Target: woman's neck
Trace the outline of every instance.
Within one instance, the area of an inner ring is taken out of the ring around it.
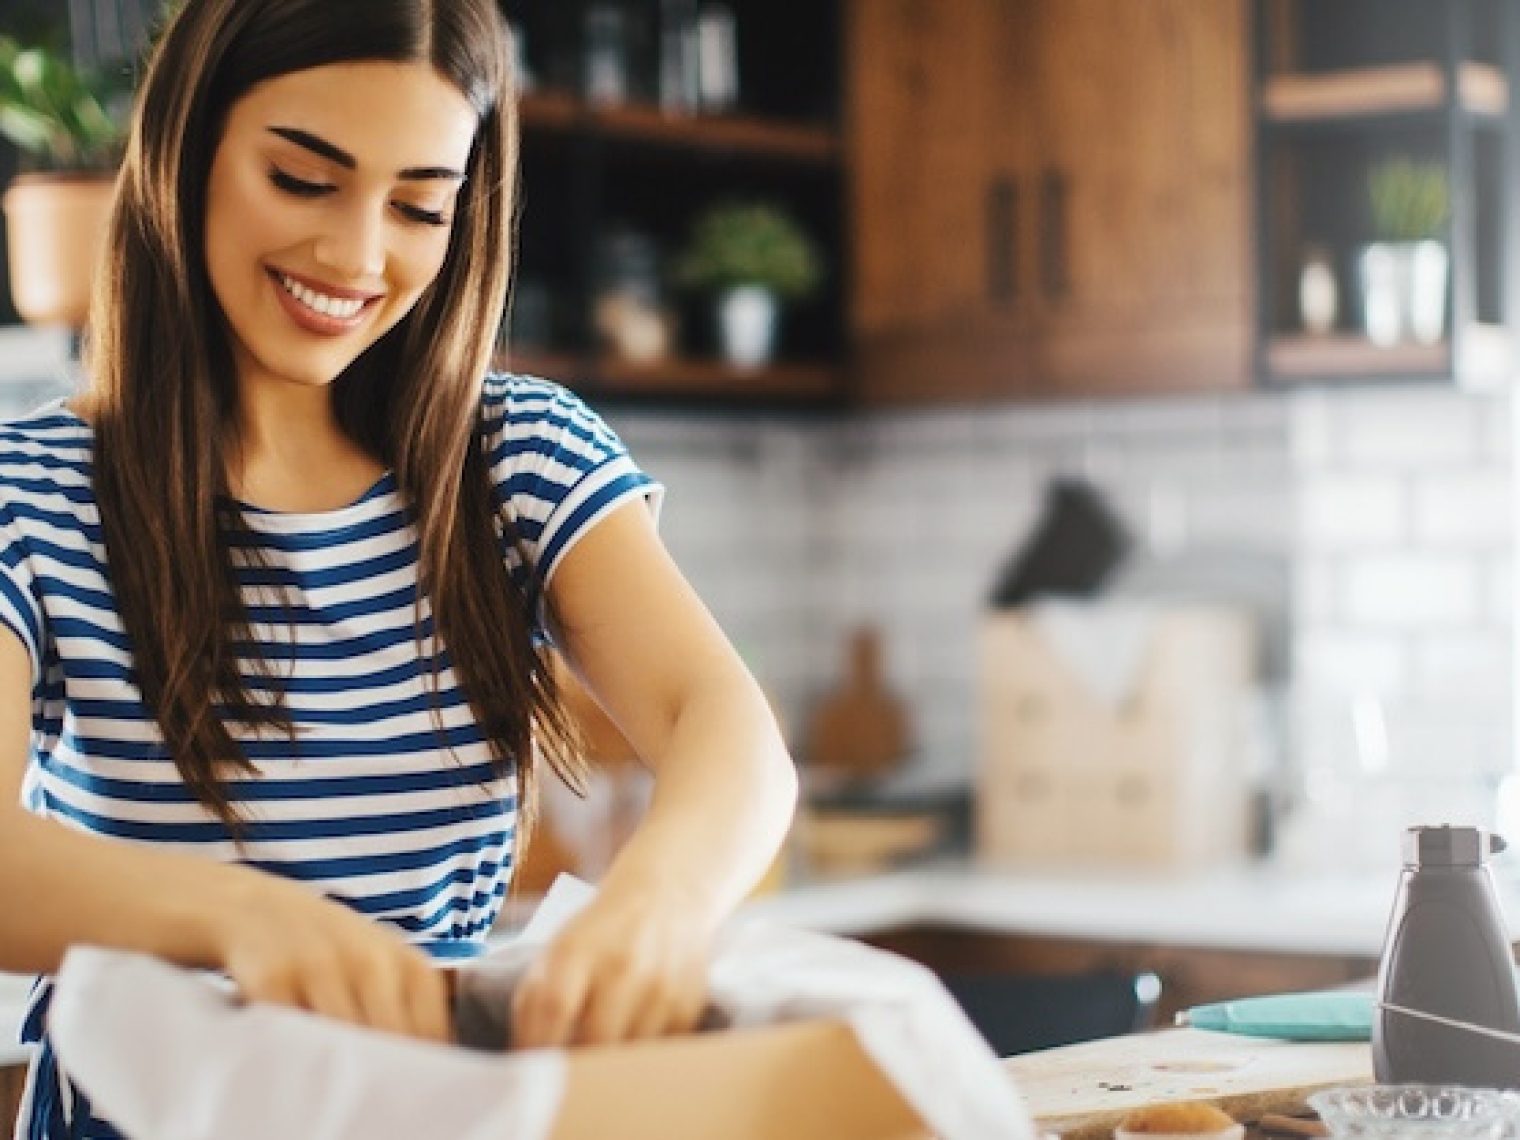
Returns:
[[[228,491],[242,501],[274,511],[313,512],[339,508],[355,502],[384,472],[384,466],[347,435],[336,418],[329,387],[282,385],[277,388],[244,385],[240,392],[235,449],[227,457]]]

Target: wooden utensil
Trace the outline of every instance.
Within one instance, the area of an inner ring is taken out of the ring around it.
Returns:
[[[846,674],[839,687],[827,695],[815,709],[807,734],[805,758],[809,768],[853,779],[863,779],[886,774],[901,762],[909,749],[910,734],[907,713],[902,703],[887,688],[883,679],[881,637],[876,628],[862,627],[850,636],[846,656]]]

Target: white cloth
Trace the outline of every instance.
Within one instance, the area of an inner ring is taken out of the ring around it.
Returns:
[[[554,1049],[493,1054],[412,1041],[284,1008],[240,1004],[210,977],[137,955],[84,947],[70,950],[59,973],[48,1026],[61,1063],[99,1111],[129,1135],[178,1140],[216,1135],[222,1140],[334,1140],[361,1136],[369,1140],[540,1140],[548,1136],[565,1089],[568,1054]],[[735,1028],[815,1017],[841,1017],[851,1025],[864,1048],[904,1097],[943,1140],[1034,1140],[1030,1116],[1001,1065],[932,974],[904,959],[842,939],[743,921],[726,929],[712,964],[712,1003]],[[536,922],[501,956],[461,968],[485,978],[495,962],[519,967],[590,894],[557,883]]]
[[[1050,648],[1099,702],[1115,711],[1125,703],[1138,684],[1156,625],[1156,612],[1150,607],[1113,603],[1092,603],[1047,599],[1029,605],[1029,620]]]

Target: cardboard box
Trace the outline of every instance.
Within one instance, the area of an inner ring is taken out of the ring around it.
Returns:
[[[1186,606],[1156,611],[1132,689],[1116,707],[1103,702],[1054,649],[1030,614],[1015,610],[987,617],[982,632],[979,695],[977,850],[987,860],[1013,864],[1180,867],[1243,856],[1248,844],[1249,759],[1245,712],[1254,682],[1256,645],[1253,623],[1245,613],[1224,606]]]
[[[853,1032],[842,1021],[812,1020],[798,1023],[664,1039],[629,1047],[585,1048],[572,1051],[566,1095],[552,1131],[553,1140],[674,1140],[929,1140],[929,1130],[882,1073],[863,1053]]]

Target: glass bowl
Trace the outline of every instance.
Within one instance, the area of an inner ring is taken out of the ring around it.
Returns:
[[[1497,1140],[1508,1132],[1515,1115],[1515,1105],[1496,1090],[1467,1088],[1449,1085],[1398,1084],[1328,1089],[1310,1095],[1307,1100],[1334,1137],[1352,1140]]]

